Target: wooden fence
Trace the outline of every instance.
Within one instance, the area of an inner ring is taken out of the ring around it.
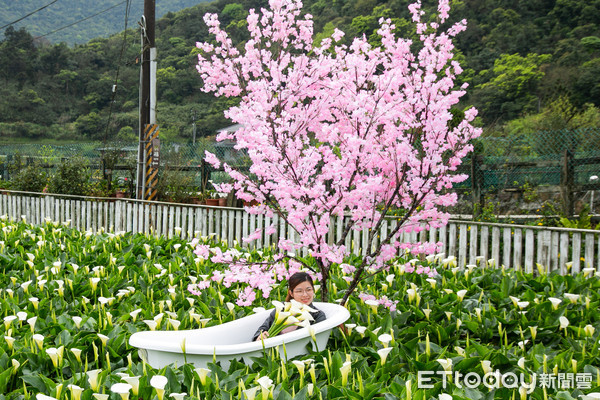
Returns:
[[[61,222],[83,231],[92,230],[142,232],[171,237],[177,234],[188,240],[193,237],[214,235],[216,239],[243,244],[242,238],[260,228],[265,228],[272,225],[275,229],[275,233],[261,237],[253,244],[258,247],[267,247],[275,244],[280,237],[294,238],[295,232],[276,216],[271,218],[249,214],[240,208],[233,208],[141,201],[129,199],[107,199],[4,191],[0,195],[0,214],[13,219],[24,219],[31,224],[43,224],[48,220]],[[484,260],[494,259],[498,265],[534,272],[538,263],[552,270],[558,270],[562,273],[576,273],[588,266],[600,271],[600,231],[485,223],[452,220],[445,227],[403,235],[403,242],[441,242],[440,252],[457,257],[458,266],[469,264],[479,264],[478,255]],[[368,232],[353,232],[346,238],[346,246],[357,255],[364,250]],[[342,220],[338,219],[331,226],[328,242],[333,243],[341,233]],[[383,235],[395,226],[396,221],[391,218],[381,227]]]

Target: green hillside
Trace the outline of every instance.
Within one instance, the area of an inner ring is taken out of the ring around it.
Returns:
[[[97,37],[107,37],[124,29],[126,7],[128,2],[124,0],[58,0],[54,3],[50,0],[0,0],[0,26],[4,26],[33,12],[35,13],[14,25],[16,29],[25,28],[34,36],[43,36],[52,43],[64,42],[71,45],[85,43]],[[156,12],[158,18],[169,12],[173,12],[193,6],[205,0],[156,0]],[[143,14],[144,0],[131,0],[129,7],[129,24],[134,26]]]
[[[486,134],[505,134],[600,125],[600,0],[453,0],[451,16],[455,20],[467,18],[469,28],[457,38],[457,57],[465,70],[461,79],[471,84],[460,108],[475,105],[480,111],[479,123],[486,128]],[[30,31],[8,28],[0,45],[0,78],[4,81],[0,89],[0,140],[69,139],[85,140],[135,137],[137,131],[139,66],[136,61],[140,52],[137,24],[130,24],[131,30],[72,47],[36,40]],[[233,100],[218,100],[199,91],[200,79],[195,69],[196,57],[195,42],[209,39],[202,17],[206,12],[216,12],[235,40],[242,45],[245,38],[245,17],[249,8],[266,7],[265,0],[218,0],[164,15],[157,23],[158,71],[158,117],[163,138],[184,141],[192,138],[192,115],[197,115],[198,134],[206,136],[228,123],[221,113]],[[377,43],[377,22],[380,17],[392,17],[401,36],[409,37],[414,34],[406,0],[306,0],[304,10],[314,16],[316,30],[321,38],[337,27],[346,32],[346,39],[365,34],[373,43]],[[111,92],[118,72],[118,84],[114,100]],[[425,7],[435,6],[434,1],[423,1]]]

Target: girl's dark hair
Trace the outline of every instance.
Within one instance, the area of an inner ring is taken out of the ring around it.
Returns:
[[[291,293],[295,288],[297,286],[301,283],[308,281],[313,288],[314,289],[313,279],[308,273],[304,272],[297,272],[292,275],[288,280],[288,290],[285,302],[286,301],[290,301],[292,298]]]

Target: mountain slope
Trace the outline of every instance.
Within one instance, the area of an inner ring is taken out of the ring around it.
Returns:
[[[25,28],[34,36],[43,36],[52,43],[64,42],[71,45],[85,43],[94,38],[107,36],[122,31],[124,26],[127,1],[123,0],[58,0],[54,3],[50,0],[0,0],[0,27],[8,24],[34,11],[32,15],[13,25],[15,29]],[[173,12],[196,5],[207,0],[156,0],[156,18],[158,19],[169,12]],[[135,26],[143,14],[144,0],[131,0],[128,25]],[[34,12],[45,6],[42,10]]]
[[[456,38],[456,57],[464,71],[457,83],[469,82],[467,94],[454,110],[459,117],[461,110],[472,105],[478,107],[481,126],[502,129],[509,122],[515,121],[514,130],[534,131],[600,126],[600,0],[453,0],[451,18],[455,20],[468,19],[468,28]],[[0,141],[12,138],[102,139],[133,137],[138,130],[139,70],[139,16],[132,11],[127,35],[116,34],[73,47],[36,40],[24,29],[7,29],[0,46]],[[235,99],[218,99],[199,90],[202,82],[195,68],[197,61],[196,42],[212,40],[202,16],[206,13],[216,13],[234,41],[242,45],[247,38],[246,19],[248,9],[265,7],[269,0],[215,0],[198,4],[157,18],[156,40],[158,57],[157,81],[158,113],[162,136],[180,140],[192,140],[192,122],[196,123],[198,136],[206,136],[231,123],[223,117],[223,110],[235,104]],[[392,18],[399,36],[410,38],[416,36],[407,6],[408,0],[304,0],[304,10],[314,16],[316,37],[321,38],[332,34],[336,27],[346,33],[346,45],[354,36],[365,35],[376,46],[379,41],[377,31],[379,18]],[[429,8],[434,7],[435,0],[424,0]],[[118,83],[114,98],[112,92],[118,72]],[[59,0],[54,5],[73,3],[69,0]],[[123,23],[121,15],[114,22],[116,26]],[[157,0],[158,9],[168,0]],[[20,0],[21,7],[32,0]],[[144,0],[133,0],[141,7]],[[91,4],[86,0],[80,0],[79,4]]]

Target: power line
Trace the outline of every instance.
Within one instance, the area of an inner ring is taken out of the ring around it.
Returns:
[[[112,6],[95,14],[89,16],[62,27],[47,33],[46,34],[34,37],[34,39],[36,39],[44,37],[65,29],[70,27],[79,23],[95,17],[101,14],[111,10],[122,4],[123,4],[129,1],[130,0],[125,0]]]
[[[44,9],[57,2],[59,0],[53,0],[52,2],[18,19],[12,22],[1,27],[0,26],[0,30],[5,28],[9,26],[19,22],[36,13]]]
[[[107,120],[103,141],[106,147],[106,142],[110,124],[112,120],[113,106],[116,96],[117,92],[120,69],[125,49],[127,42],[127,36],[128,22],[131,5],[130,0],[126,0],[127,5],[125,7],[125,15],[123,35],[123,39],[122,43],[114,81],[109,109],[109,114]]]
[[[104,10],[98,12],[94,14],[57,29],[38,36],[33,36],[30,38],[34,41],[36,40],[52,34],[70,27],[74,25],[87,20],[95,17],[101,14],[111,10],[131,0],[124,0]],[[22,41],[24,42],[13,43],[9,46],[12,48],[15,48],[20,45],[26,43],[26,41]],[[55,2],[59,0],[54,0]],[[4,25],[7,26],[9,25]]]

